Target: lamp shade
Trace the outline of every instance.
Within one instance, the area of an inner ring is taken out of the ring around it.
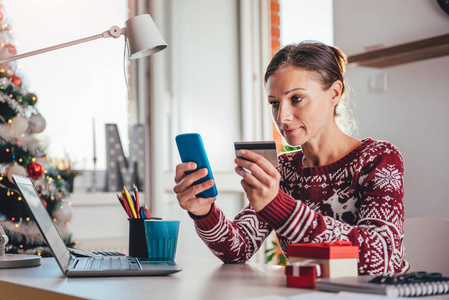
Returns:
[[[149,14],[142,14],[129,19],[126,22],[126,35],[129,48],[129,59],[135,59],[151,55],[164,49],[168,46],[162,37],[153,20]]]

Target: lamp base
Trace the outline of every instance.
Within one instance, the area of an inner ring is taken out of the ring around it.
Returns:
[[[28,267],[37,266],[41,264],[41,257],[37,255],[15,254],[5,254],[4,256],[0,256],[0,269],[11,268],[15,268]]]

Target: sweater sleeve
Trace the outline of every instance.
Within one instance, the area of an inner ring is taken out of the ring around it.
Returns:
[[[359,240],[360,256],[359,268],[362,273],[373,274],[380,272],[389,274],[406,272],[409,267],[408,263],[404,260],[405,254],[403,243],[404,234],[403,230],[404,216],[403,195],[404,169],[402,157],[397,149],[391,146],[384,148],[384,152],[377,156],[362,169],[359,177],[360,195],[361,201],[357,226],[350,231],[347,236],[352,240]]]
[[[227,220],[222,211],[214,203],[209,214],[203,217],[196,217],[191,215],[194,221],[196,230],[199,236],[211,250],[213,254],[226,263],[242,263],[248,261],[259,248],[267,236],[271,233],[272,229],[267,223],[258,217],[250,205],[246,206],[232,221]]]
[[[388,274],[404,272],[408,270],[408,263],[404,261],[405,251],[403,245],[403,163],[401,155],[397,149],[391,146],[383,148],[381,152],[374,155],[368,155],[354,184],[358,187],[358,196],[360,205],[358,211],[358,220],[356,224],[352,225],[314,211],[301,202],[294,199],[280,191],[275,200],[257,214],[273,227],[281,238],[280,242],[284,252],[288,243],[313,242],[332,242],[338,240],[348,240],[359,247],[359,274]],[[278,210],[283,210],[283,214],[279,216]]]

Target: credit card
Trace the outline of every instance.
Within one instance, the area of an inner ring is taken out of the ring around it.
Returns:
[[[278,166],[278,159],[276,147],[276,143],[273,141],[261,141],[259,142],[235,142],[234,145],[235,149],[235,153],[238,158],[243,158],[240,154],[240,150],[244,149],[253,151],[263,156],[267,159],[276,167]]]

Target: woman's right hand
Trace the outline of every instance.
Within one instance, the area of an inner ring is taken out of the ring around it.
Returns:
[[[176,194],[179,203],[182,208],[197,216],[202,216],[208,214],[210,210],[211,204],[215,201],[217,197],[209,198],[197,198],[195,195],[210,188],[214,185],[214,180],[210,179],[199,184],[193,185],[193,183],[207,175],[208,171],[206,168],[200,169],[186,176],[186,171],[191,171],[196,169],[197,165],[193,162],[189,162],[187,163],[182,163],[176,166],[175,182],[176,184],[173,190]]]

